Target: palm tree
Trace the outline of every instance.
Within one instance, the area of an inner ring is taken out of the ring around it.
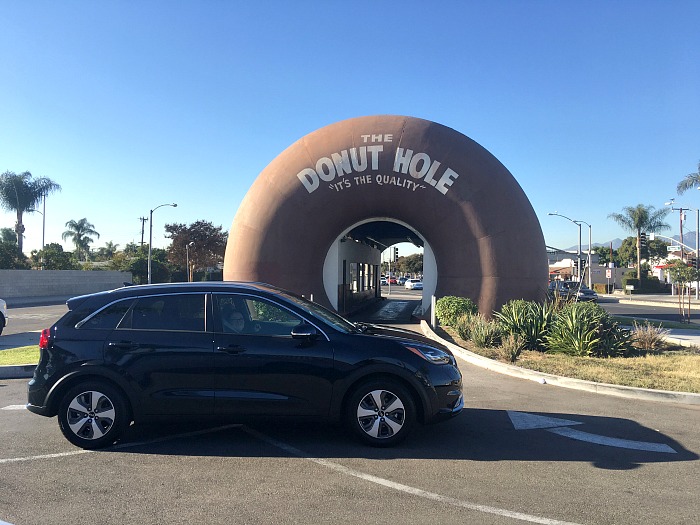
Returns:
[[[78,221],[70,220],[64,225],[68,228],[62,235],[62,239],[65,240],[70,238],[75,246],[77,259],[80,260],[81,251],[85,251],[85,260],[87,261],[89,250],[89,246],[93,241],[92,236],[100,236],[98,232],[94,230],[94,225],[88,222],[86,218],[83,218]]]
[[[677,193],[680,195],[686,191],[695,187],[700,188],[700,161],[698,164],[698,172],[689,174],[681,181],[677,184]]]
[[[630,206],[623,208],[623,213],[613,213],[608,216],[625,229],[636,234],[637,264],[637,279],[641,281],[641,233],[650,231],[670,229],[670,225],[665,223],[664,219],[670,211],[669,209],[660,209],[655,211],[655,206],[638,204],[635,208]]]
[[[13,172],[7,171],[0,176],[0,205],[6,210],[16,212],[17,221],[15,227],[19,254],[23,254],[23,234],[25,230],[23,223],[23,213],[28,212],[34,212],[37,204],[49,194],[60,190],[61,186],[47,178],[41,178],[33,179],[31,173],[27,171],[18,175]]]

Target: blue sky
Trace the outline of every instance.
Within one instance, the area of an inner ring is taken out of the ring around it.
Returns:
[[[111,241],[121,246],[141,240],[141,220],[157,205],[175,201],[177,208],[162,207],[154,213],[154,247],[165,247],[164,224],[206,220],[228,231],[239,204],[260,171],[290,144],[316,129],[347,118],[377,114],[400,114],[432,120],[464,133],[495,155],[519,181],[537,213],[548,245],[566,248],[578,243],[578,228],[564,219],[546,215],[551,211],[591,223],[594,244],[629,235],[606,217],[636,203],[661,207],[673,195],[685,207],[700,207],[700,191],[676,197],[676,183],[699,167],[700,153],[700,2],[694,1],[366,1],[233,1],[51,2],[3,0],[0,9],[0,170],[51,178],[64,188],[46,200],[46,242],[60,242],[67,221],[86,217],[101,235],[92,247]],[[42,217],[37,213],[26,216],[25,253],[41,247]],[[0,227],[14,227],[14,214],[1,212]],[[678,234],[678,214],[668,217],[672,234]]]

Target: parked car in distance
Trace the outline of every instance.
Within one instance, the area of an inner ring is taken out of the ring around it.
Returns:
[[[382,277],[380,280],[380,284],[381,286],[385,286],[388,285],[388,282],[386,278]]]
[[[405,277],[399,277],[397,281],[397,284],[402,285],[404,285],[407,280],[407,278]]]
[[[574,299],[578,301],[598,301],[598,294],[586,286],[585,284],[574,281],[562,281],[556,280],[549,283],[549,293],[551,297],[558,296],[564,299]]]
[[[393,277],[389,277],[388,280],[389,284],[398,284],[397,278]]]
[[[409,279],[405,281],[404,287],[407,289],[423,290],[423,284],[421,280],[417,279]]]
[[[8,316],[7,312],[7,308],[6,301],[0,299],[0,335],[1,335],[7,323]]]
[[[321,306],[289,292],[261,283],[208,282],[133,286],[68,299],[68,313],[40,334],[40,360],[28,385],[28,411],[45,416],[57,416],[60,429],[68,441],[87,450],[112,445],[134,422],[198,418],[244,420],[253,417],[308,419],[313,426],[323,421],[344,422],[353,434],[367,445],[390,446],[404,439],[416,422],[429,423],[459,415],[463,407],[462,376],[449,349],[413,331],[351,322]]]

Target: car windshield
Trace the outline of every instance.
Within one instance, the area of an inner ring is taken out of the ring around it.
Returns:
[[[332,327],[341,332],[346,333],[357,333],[362,331],[357,326],[339,315],[331,311],[316,303],[309,301],[304,298],[284,293],[280,293],[281,296],[293,303],[299,308],[308,313],[323,320]]]

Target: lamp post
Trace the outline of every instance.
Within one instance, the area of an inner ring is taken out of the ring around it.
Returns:
[[[578,226],[578,241],[577,264],[577,274],[579,282],[583,281],[582,280],[581,271],[581,221],[577,221],[570,218],[566,216],[556,213],[557,212],[551,213],[551,212],[547,215],[554,216],[559,216],[568,220]]]
[[[149,238],[148,261],[148,284],[151,284],[152,280],[152,272],[151,268],[152,264],[152,244],[153,222],[153,212],[159,208],[166,206],[177,207],[177,203],[165,203],[167,204],[162,204],[150,210],[149,221]]]
[[[185,245],[186,249],[186,260],[187,270],[188,282],[191,282],[190,261],[189,263],[189,248],[194,245],[194,241],[191,241]]]
[[[589,230],[588,242],[588,246],[587,269],[588,269],[587,284],[588,288],[592,288],[592,281],[591,262],[592,240],[592,228],[591,224],[590,224],[585,221],[581,220],[573,221],[577,223],[582,223],[587,225]],[[580,224],[579,225],[579,237],[580,235]]]

